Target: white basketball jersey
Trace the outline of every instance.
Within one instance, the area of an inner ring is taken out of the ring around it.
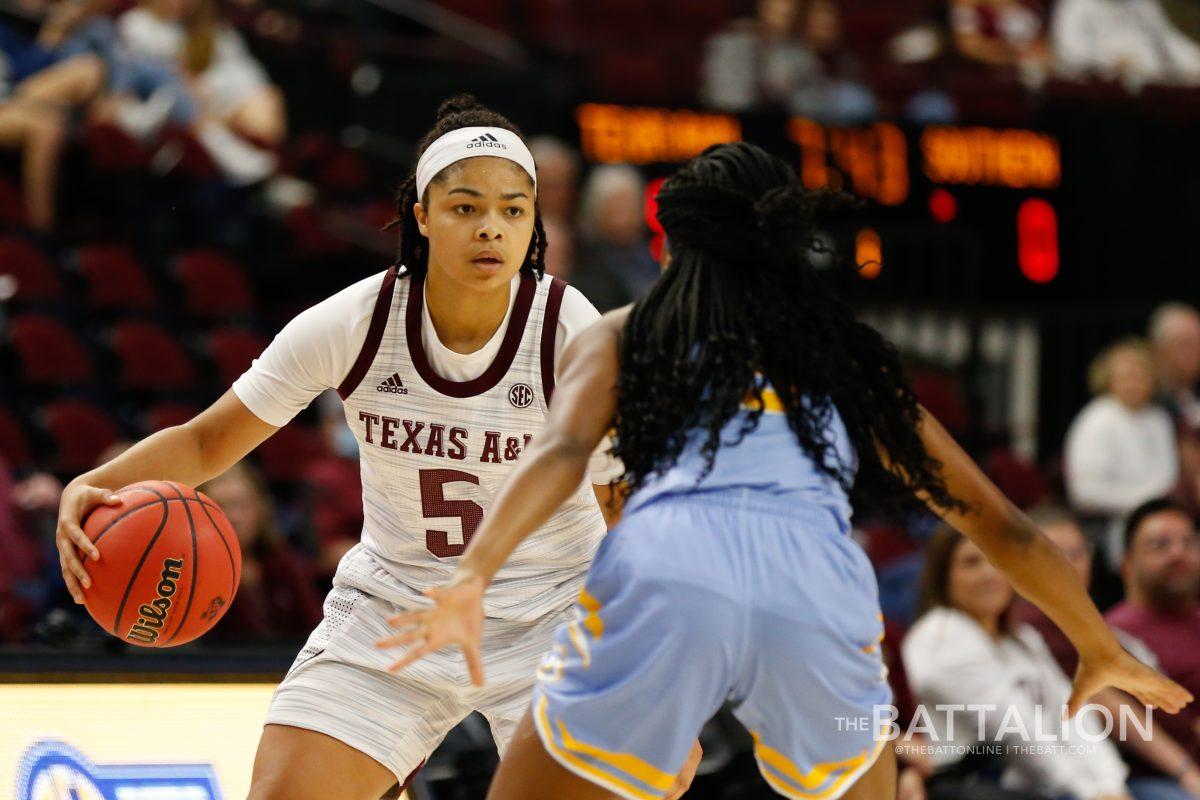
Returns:
[[[428,605],[421,591],[447,581],[509,471],[544,423],[554,382],[553,362],[558,315],[566,284],[549,276],[540,281],[523,272],[500,350],[487,370],[475,380],[461,382],[444,379],[434,372],[422,345],[423,276],[409,276],[393,267],[383,280],[363,348],[339,389],[348,423],[359,443],[362,474],[364,518],[363,540],[342,559],[334,584],[351,586],[402,605]],[[520,546],[496,576],[484,599],[485,614],[498,618],[531,622],[572,602],[606,527],[589,481],[585,480],[551,519]]]

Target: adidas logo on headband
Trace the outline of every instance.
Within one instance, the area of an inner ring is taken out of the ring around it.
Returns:
[[[466,146],[467,149],[480,148],[491,148],[508,149],[506,145],[501,142],[493,135],[488,132],[469,141]]]
[[[419,159],[415,171],[415,183],[418,197],[422,197],[433,178],[450,165],[469,158],[486,156],[508,160],[516,164],[529,175],[534,184],[535,193],[537,188],[536,169],[532,155],[520,137],[508,130],[495,127],[474,126],[449,131],[430,144]]]

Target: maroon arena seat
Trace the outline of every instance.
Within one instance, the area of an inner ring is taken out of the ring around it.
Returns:
[[[177,264],[177,274],[184,291],[186,309],[195,317],[209,318],[248,313],[253,310],[254,298],[245,274],[240,266],[222,254],[209,250],[195,250],[180,255]]]
[[[319,431],[293,422],[280,430],[260,445],[256,451],[263,469],[263,473],[267,480],[275,482],[289,482],[299,480],[311,462],[328,453]]]
[[[2,237],[0,241],[0,276],[10,276],[16,282],[14,299],[26,302],[43,302],[61,299],[63,295],[62,285],[54,266],[38,248],[26,240],[15,237]]]
[[[144,267],[128,249],[119,245],[95,244],[82,247],[78,253],[79,266],[88,284],[88,303],[94,310],[125,310],[148,311],[158,307],[159,299]]]
[[[220,382],[224,385],[230,385],[249,367],[252,361],[259,356],[269,343],[267,338],[253,331],[231,327],[225,327],[212,331],[208,337],[208,353],[216,369]]]
[[[8,338],[20,364],[21,378],[29,384],[57,386],[88,383],[92,379],[93,371],[87,350],[72,331],[56,319],[47,315],[30,313],[15,316],[8,325]]]
[[[17,228],[24,228],[27,224],[27,216],[23,197],[21,191],[15,183],[7,177],[0,175],[0,223]]]
[[[43,424],[53,444],[53,456],[52,463],[54,471],[64,475],[75,475],[92,468],[102,452],[121,437],[115,424],[107,413],[89,401],[74,399],[61,399],[53,402],[42,411]]]
[[[133,390],[183,390],[191,388],[196,383],[197,373],[192,362],[180,344],[163,327],[151,322],[128,320],[118,324],[111,332],[111,346],[120,363],[119,383],[123,388]]]
[[[23,427],[14,415],[6,408],[0,406],[0,456],[9,467],[18,470],[23,470],[33,466],[32,450]]]
[[[201,410],[192,404],[173,402],[159,402],[147,408],[143,416],[143,426],[146,434],[150,434],[166,428],[181,425],[189,421]]]
[[[81,134],[81,141],[91,163],[99,171],[111,174],[120,174],[129,173],[147,167],[149,160],[148,153],[139,143],[123,130],[114,124],[102,121],[92,120],[85,125]]]

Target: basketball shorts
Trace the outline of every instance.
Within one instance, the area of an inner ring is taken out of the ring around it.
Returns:
[[[888,738],[887,712],[874,713],[892,702],[879,646],[883,631],[874,573],[864,553],[824,510],[761,500],[759,492],[735,490],[660,498],[630,513],[602,543],[570,620],[559,628],[552,649],[539,668],[532,714],[544,747],[563,767],[627,799],[662,798],[671,787],[704,723],[727,701],[751,733],[760,770],[772,788],[785,797],[809,800],[840,798],[875,761]]]
[[[341,741],[391,769],[402,784],[432,752],[452,728],[474,710],[486,717],[501,756],[528,707],[538,662],[552,644],[554,631],[565,615],[560,610],[534,623],[486,620],[482,646],[486,685],[479,689],[470,683],[464,658],[457,648],[440,651],[393,675],[386,670],[404,651],[376,649],[376,640],[395,633],[385,620],[406,609],[348,586],[335,586],[323,605],[325,615],[274,694],[265,723],[291,726],[320,732]]]

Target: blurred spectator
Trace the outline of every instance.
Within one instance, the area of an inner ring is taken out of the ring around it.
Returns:
[[[37,584],[43,558],[41,543],[26,528],[16,483],[7,463],[0,454],[0,552],[4,556],[0,560],[0,641],[22,641],[26,637],[41,599]]]
[[[321,602],[312,584],[311,571],[303,559],[288,546],[279,531],[274,503],[261,476],[246,462],[241,462],[199,488],[220,505],[237,533],[243,556],[241,580],[235,601],[211,635],[217,640],[236,641],[284,640],[303,638],[322,618]]]
[[[734,112],[779,109],[829,122],[861,122],[876,115],[876,101],[867,88],[855,80],[853,64],[841,48],[842,30],[838,8],[834,0],[758,0],[756,19],[735,20],[727,29],[712,36],[706,44],[700,93],[701,101],[713,108]]]
[[[575,261],[577,244],[575,226],[579,175],[581,166],[579,153],[565,142],[553,136],[544,135],[532,138],[529,143],[538,171],[538,192],[537,202],[547,236],[546,266],[549,273],[565,280],[570,280]]]
[[[1126,545],[1122,572],[1126,587],[1126,601],[1110,610],[1105,618],[1111,625],[1137,638],[1152,652],[1160,669],[1194,695],[1200,696],[1200,542],[1193,519],[1181,506],[1169,500],[1157,499],[1143,504],[1132,512],[1125,527]],[[1155,714],[1154,721],[1184,746],[1190,758],[1177,765],[1171,774],[1188,776],[1196,772],[1195,762],[1200,756],[1200,710],[1193,703],[1175,715]],[[1154,777],[1158,772],[1134,760],[1134,775]]]
[[[1096,77],[1105,80],[1119,80],[1132,92],[1147,84],[1200,85],[1200,46],[1177,30],[1165,13],[1159,0],[1058,0],[1054,10],[1051,29],[1054,57],[1057,69],[1065,78],[1080,80]]]
[[[1145,500],[1169,493],[1176,486],[1180,472],[1174,428],[1167,412],[1152,403],[1156,389],[1150,347],[1141,339],[1127,339],[1110,346],[1093,361],[1088,374],[1090,389],[1097,396],[1082,409],[1071,424],[1066,437],[1065,456],[1066,485],[1073,506],[1081,512],[1109,519],[1106,549],[1113,565],[1119,563],[1122,544],[1120,518]]]
[[[1050,61],[1044,22],[1038,9],[1021,0],[953,0],[950,12],[954,43],[959,53],[970,60],[993,66],[1014,67],[1027,85],[1038,88],[1044,83]]]
[[[798,87],[791,106],[792,113],[801,114],[822,121],[847,124],[872,120],[878,115],[878,104],[871,91],[863,82],[861,65],[844,49],[843,30],[839,8],[835,0],[807,0],[803,31],[805,41],[820,63],[820,74],[816,80]]]
[[[962,68],[957,60],[949,58],[951,37],[946,13],[940,4],[929,4],[919,16],[891,37],[884,49],[888,59],[903,70],[914,71],[921,86],[903,102],[903,117],[915,125],[950,124],[956,121],[958,116],[957,104],[945,88],[947,79]]]
[[[1193,800],[1200,797],[1200,772],[1192,763],[1187,751],[1165,729],[1152,727],[1150,738],[1140,737],[1136,726],[1130,726],[1127,739],[1120,744],[1132,760],[1143,768],[1135,770],[1127,785],[1136,800]],[[1030,510],[1029,516],[1062,552],[1086,587],[1092,583],[1092,550],[1082,531],[1067,509],[1053,505],[1044,505]],[[1078,653],[1062,631],[1038,608],[1022,597],[1016,597],[1010,613],[1010,622],[1027,624],[1038,630],[1065,676],[1073,676],[1078,666]],[[1093,699],[1108,708],[1116,720],[1123,705],[1137,716],[1143,714],[1142,705],[1118,690],[1105,689]],[[1142,642],[1118,631],[1126,648],[1144,661],[1154,664],[1157,660]]]
[[[0,106],[0,147],[21,151],[25,206],[28,222],[34,230],[45,233],[53,227],[57,208],[55,191],[61,152],[66,139],[67,123],[66,111],[93,98],[103,88],[106,65],[115,59],[116,33],[110,20],[98,14],[108,5],[102,0],[67,0],[46,8],[46,16],[36,38],[31,39],[9,24],[0,25],[0,86],[8,100]]]
[[[1127,769],[1109,740],[1096,742],[1094,751],[1086,755],[1069,749],[1041,752],[1018,735],[1000,762],[987,762],[978,757],[963,757],[963,748],[1006,742],[1016,731],[1007,721],[1014,712],[1030,731],[1040,708],[1043,718],[1055,719],[1070,693],[1070,684],[1037,631],[1027,625],[1012,622],[1007,613],[1014,596],[1013,588],[976,546],[949,527],[941,527],[930,542],[922,585],[921,615],[902,644],[903,659],[916,700],[931,710],[935,704],[984,705],[996,710],[929,712],[941,748],[933,754],[940,770],[929,782],[931,798],[991,797],[1020,798],[1066,795],[1082,800],[1128,797],[1124,783]],[[1002,776],[1004,785],[1017,790],[1013,793],[981,794],[964,786]],[[1079,721],[1095,734],[1102,729],[1093,711]]]
[[[1148,327],[1148,335],[1152,343],[1159,386],[1159,402],[1174,419],[1178,440],[1181,471],[1183,476],[1181,498],[1193,513],[1200,512],[1200,400],[1196,393],[1200,378],[1200,315],[1194,307],[1185,303],[1171,302],[1158,307],[1151,316]]]
[[[252,147],[241,136],[268,148],[280,144],[286,131],[286,114],[283,96],[251,54],[241,36],[220,17],[215,0],[144,0],[141,6],[122,14],[118,24],[123,46],[134,56],[170,64],[181,74],[183,91],[177,86],[160,88],[156,93],[164,97],[161,106],[163,116],[169,112],[178,123],[195,129],[195,135],[231,179],[247,183],[266,177],[277,165],[272,153]]]
[[[306,520],[311,526],[317,549],[317,576],[324,586],[330,582],[343,555],[361,540],[363,519],[362,490],[357,439],[346,423],[342,404],[336,392],[327,390],[318,400],[321,422],[321,431],[329,454],[315,460],[306,468],[302,481],[301,502]]]
[[[1196,393],[1200,380],[1200,315],[1194,307],[1185,303],[1167,303],[1157,308],[1151,316],[1148,328],[1148,334],[1153,347],[1161,400],[1182,431],[1200,431],[1200,400]]]
[[[584,186],[580,225],[583,241],[572,283],[602,312],[625,305],[643,296],[657,278],[660,271],[648,248],[647,232],[643,217],[645,185],[639,172],[634,167],[623,165],[602,165],[593,169]]]
[[[219,19],[214,0],[152,0],[122,16],[118,26],[96,12],[105,5],[101,0],[68,0],[51,12],[36,42],[27,42],[11,29],[0,29],[0,46],[9,68],[10,99],[0,106],[0,147],[22,150],[25,203],[30,227],[43,233],[54,225],[58,166],[71,112],[85,107],[93,117],[111,120],[136,138],[147,138],[168,121],[191,131],[226,177],[235,183],[250,184],[269,176],[277,166],[276,156],[265,148],[281,143],[286,127],[283,99],[233,29]]]

